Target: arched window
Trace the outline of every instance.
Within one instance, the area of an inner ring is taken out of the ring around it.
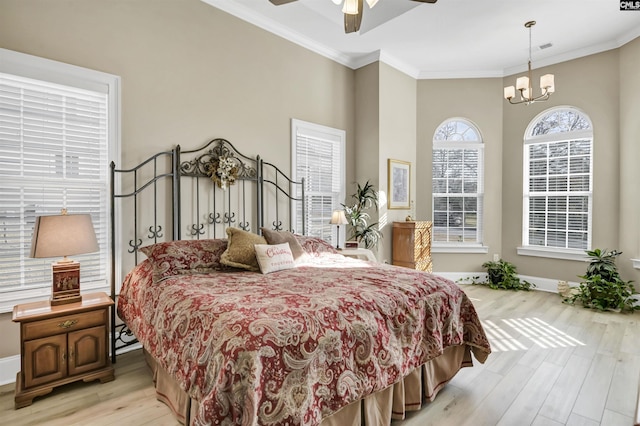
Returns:
[[[446,121],[435,132],[433,143],[432,196],[433,210],[433,248],[442,247],[459,248],[482,247],[483,183],[483,151],[484,145],[478,128],[468,120],[461,118],[454,118]]]
[[[592,178],[592,160],[593,132],[590,119],[583,112],[571,107],[559,107],[545,111],[534,118],[527,128],[524,140],[523,243],[522,254],[549,255],[559,258],[558,253],[581,254],[591,246]],[[526,248],[534,252],[527,253]]]

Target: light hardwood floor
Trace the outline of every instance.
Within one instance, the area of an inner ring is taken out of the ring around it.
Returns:
[[[507,292],[469,285],[463,287],[476,306],[492,344],[493,352],[485,364],[464,369],[441,391],[436,400],[403,421],[394,422],[392,426],[527,425],[578,425],[629,426],[633,424],[640,372],[640,313],[628,314],[602,313],[562,304],[558,295],[544,292]],[[0,425],[177,425],[166,406],[155,399],[151,377],[139,350],[119,356],[116,366],[116,380],[109,383],[76,383],[54,390],[52,394],[35,400],[33,405],[17,410],[13,409],[14,385],[0,386]]]

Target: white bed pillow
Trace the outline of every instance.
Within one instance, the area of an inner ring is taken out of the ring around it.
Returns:
[[[263,274],[267,274],[273,272],[286,269],[290,269],[295,267],[295,263],[289,243],[284,243],[275,245],[261,244],[255,244],[255,253],[260,269]]]

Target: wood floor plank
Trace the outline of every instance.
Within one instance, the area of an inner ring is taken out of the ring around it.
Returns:
[[[520,364],[516,364],[510,371],[483,401],[482,405],[474,410],[464,424],[479,426],[487,426],[496,425],[534,373],[536,370]]]
[[[547,418],[543,416],[538,415],[534,420],[531,426],[561,426],[565,424],[563,423],[557,422],[553,420]]]
[[[426,404],[422,410],[408,415],[406,421],[393,421],[393,426],[493,426],[500,424],[523,426],[604,426],[631,425],[640,377],[640,312],[630,314],[602,313],[562,303],[556,294],[540,292],[515,292],[491,290],[483,286],[464,285],[463,289],[473,301],[485,328],[490,336],[494,351],[485,364],[462,370],[440,393],[434,402]],[[14,384],[0,386],[0,424],[23,426],[30,425],[64,426],[125,425],[179,425],[165,405],[156,400],[152,379],[141,352],[137,350],[119,356],[115,368],[116,380],[106,383],[75,383],[55,389],[51,394],[35,399],[32,405],[18,410],[14,409]]]
[[[534,420],[547,395],[561,373],[562,367],[549,363],[545,362],[537,369],[520,392],[498,423],[498,425],[507,426],[518,424],[531,424]]]
[[[591,364],[591,360],[583,357],[576,356],[572,356],[548,394],[538,414],[563,424],[567,422],[578,395]]]
[[[600,421],[602,417],[606,403],[609,389],[611,384],[616,363],[616,359],[607,355],[596,354],[574,405],[573,412],[579,415],[596,421]]]
[[[635,411],[637,399],[638,384],[640,379],[640,356],[632,354],[620,353],[617,356],[617,360],[606,404],[606,409],[620,414],[629,418],[633,418]]]
[[[569,426],[608,426],[606,425],[601,425],[600,422],[583,417],[574,413],[572,413],[566,425]]]
[[[608,426],[628,426],[633,424],[633,420],[632,417],[628,417],[616,412],[609,410],[605,410],[603,416],[601,424]]]

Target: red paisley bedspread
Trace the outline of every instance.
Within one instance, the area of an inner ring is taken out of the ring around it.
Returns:
[[[143,345],[174,378],[189,395],[201,403],[195,424],[290,425],[315,425],[345,405],[389,386],[425,362],[441,354],[446,347],[465,344],[471,347],[476,358],[483,363],[491,350],[472,303],[457,285],[441,277],[395,266],[376,264],[326,253],[308,259],[299,267],[266,275],[252,272],[227,272],[176,276],[151,285],[151,265],[145,260],[126,277],[118,303],[118,312]]]

